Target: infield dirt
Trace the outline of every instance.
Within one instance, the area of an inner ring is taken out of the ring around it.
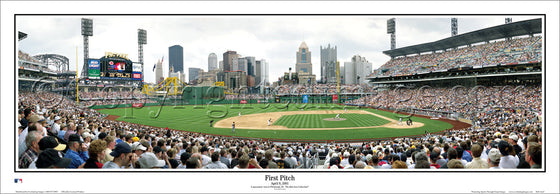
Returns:
[[[234,121],[236,129],[247,129],[270,130],[340,130],[349,129],[372,128],[377,128],[381,127],[388,128],[415,128],[424,126],[424,124],[419,122],[413,122],[414,125],[408,126],[404,120],[401,124],[396,120],[380,115],[366,111],[362,110],[317,110],[313,111],[292,111],[278,112],[262,113],[246,115],[236,116],[224,119],[219,121],[215,123],[214,127],[219,128],[231,128]],[[268,120],[271,119],[273,123],[281,117],[285,115],[310,114],[346,114],[344,113],[365,114],[370,114],[383,119],[390,121],[391,122],[384,125],[377,126],[355,127],[333,128],[288,128],[284,126],[274,125],[268,126]]]

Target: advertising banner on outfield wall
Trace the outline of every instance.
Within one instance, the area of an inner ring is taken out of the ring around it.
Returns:
[[[302,102],[305,103],[310,103],[308,102],[309,100],[309,95],[303,95],[303,97]]]
[[[332,101],[333,103],[337,103],[338,101],[338,95],[336,94],[332,96]]]

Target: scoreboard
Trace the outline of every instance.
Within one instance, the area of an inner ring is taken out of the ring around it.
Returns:
[[[142,80],[142,64],[134,63],[127,58],[126,55],[119,54],[115,54],[111,55],[106,54],[105,56],[99,59],[89,59],[89,78],[92,79],[117,80]]]

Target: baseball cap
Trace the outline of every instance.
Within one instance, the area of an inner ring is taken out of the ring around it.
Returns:
[[[367,162],[372,161],[373,156],[371,154],[367,154],[366,157],[366,161],[369,161]]]
[[[501,154],[505,156],[510,155],[508,154],[509,150],[509,143],[505,141],[500,141],[498,144],[498,148]]]
[[[139,140],[139,138],[138,137],[134,137],[132,138],[133,142],[138,142]]]
[[[161,167],[165,166],[165,161],[163,160],[159,160],[154,153],[146,152],[148,153],[144,153],[143,155],[138,161],[141,167],[142,168],[146,168]]]
[[[512,136],[511,134],[509,138],[513,140],[514,141],[518,141],[518,139],[519,139],[517,135],[513,134]]]
[[[72,141],[76,141],[80,143],[83,143],[83,141],[81,140],[79,135],[77,134],[71,134],[68,138],[68,142]]]
[[[93,134],[92,136],[92,134],[88,132],[84,132],[82,135],[82,136],[84,139],[88,137],[92,138],[93,140],[94,136]]]
[[[143,139],[139,141],[143,146],[147,148],[151,146],[150,145],[148,141],[144,139]]]
[[[137,142],[133,143],[131,147],[133,151],[138,150],[140,150],[145,151],[147,148],[143,146],[140,142]]]
[[[54,120],[56,121],[61,119],[61,117],[57,116],[55,116]]]
[[[499,138],[500,136],[501,138],[501,133],[499,132],[497,132],[493,135]]]
[[[39,168],[48,168],[53,165],[60,168],[64,168],[68,167],[71,162],[71,159],[67,158],[61,158],[58,153],[59,152],[51,148],[47,148],[47,149],[40,153],[37,159],[36,163],[36,167]]]
[[[488,157],[492,162],[496,162],[500,159],[501,155],[499,150],[495,148],[493,148],[489,151],[488,156]]]
[[[117,144],[114,149],[110,154],[110,155],[114,157],[118,157],[121,153],[131,153],[131,148],[129,144],[125,142],[121,142]]]
[[[56,138],[52,136],[46,136],[41,139],[38,144],[40,149],[41,150],[45,150],[49,148],[51,148],[58,151],[62,151],[65,150],[66,146],[65,144],[60,144]]]
[[[332,159],[333,158],[340,156],[336,153],[333,153],[332,155]]]

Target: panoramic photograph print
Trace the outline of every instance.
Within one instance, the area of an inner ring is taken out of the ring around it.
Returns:
[[[544,107],[543,95],[544,15],[443,15],[439,16],[331,15],[16,15],[15,20],[16,76],[15,171],[121,171],[238,172],[240,168],[252,171],[332,171],[364,171],[457,172],[543,171]],[[294,177],[280,176],[285,182]],[[277,175],[265,179],[279,180]]]

